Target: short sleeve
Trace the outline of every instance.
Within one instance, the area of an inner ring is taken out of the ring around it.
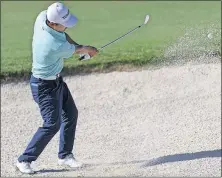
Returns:
[[[66,42],[62,44],[58,50],[59,54],[60,57],[65,58],[70,58],[73,54],[75,51],[75,45],[73,44],[68,43],[70,42]]]

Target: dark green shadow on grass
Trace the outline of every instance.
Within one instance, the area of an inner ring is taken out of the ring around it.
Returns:
[[[126,61],[119,60],[113,61],[115,60],[109,61],[101,61],[90,63],[86,62],[88,61],[83,61],[82,64],[74,65],[68,66],[70,65],[65,65],[63,69],[62,74],[65,78],[65,76],[86,75],[92,73],[105,73],[115,71],[126,71],[135,70],[147,65],[152,64],[154,57],[149,57],[151,58],[136,60],[124,60]],[[4,84],[9,83],[28,82],[31,74],[31,70],[22,70],[20,71],[6,72],[2,72],[0,77],[1,79],[1,83]]]

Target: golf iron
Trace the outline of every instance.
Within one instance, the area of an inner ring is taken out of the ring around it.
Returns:
[[[146,15],[145,18],[144,23],[131,30],[123,35],[112,41],[106,44],[98,49],[99,51],[110,45],[115,42],[126,36],[136,30],[140,28],[144,25],[148,23],[146,22],[148,22],[150,18],[149,15]],[[79,60],[88,59],[91,57],[87,54],[82,54],[80,58],[79,59]]]

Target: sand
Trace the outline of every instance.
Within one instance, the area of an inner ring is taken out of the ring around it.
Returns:
[[[127,72],[114,72],[102,74],[94,74],[82,76],[66,77],[65,79],[72,93],[79,111],[79,115],[75,143],[73,152],[77,160],[82,161],[85,165],[84,169],[77,170],[65,169],[57,165],[58,139],[59,133],[53,138],[36,162],[31,163],[36,172],[35,176],[46,176],[55,177],[67,176],[71,177],[82,176],[186,176],[221,176],[221,64],[215,63],[213,64],[204,64],[164,67],[158,69]],[[33,101],[28,83],[20,83],[18,84],[6,84],[1,86],[1,176],[26,176],[15,170],[14,165],[17,158],[23,151],[34,133],[42,123],[38,107]]]

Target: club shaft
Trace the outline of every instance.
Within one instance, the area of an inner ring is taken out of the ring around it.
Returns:
[[[143,26],[145,24],[142,24],[140,25],[135,28],[131,30],[125,34],[110,42],[103,46],[98,49],[99,50],[101,50],[113,43],[119,40],[125,36],[129,34]],[[78,59],[80,60],[84,59],[84,56],[83,56]]]
[[[131,33],[141,27],[141,26],[144,24],[140,25],[135,28],[131,30],[125,34],[110,42],[98,49],[100,50],[115,42],[127,35]]]

